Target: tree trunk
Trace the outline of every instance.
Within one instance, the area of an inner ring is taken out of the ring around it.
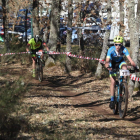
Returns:
[[[119,32],[120,36],[124,37],[124,26],[125,28],[124,23],[124,9],[123,11],[124,7],[124,1],[120,0],[119,0],[120,8],[120,34]]]
[[[50,31],[49,42],[48,44],[51,52],[52,51],[56,51],[57,42],[58,38],[58,30],[59,32],[58,26],[58,22],[60,19],[60,14],[58,14],[60,10],[59,10],[61,2],[61,0],[53,0],[51,11],[51,16]],[[55,57],[56,56],[53,55],[49,56],[46,62],[46,66],[47,65],[50,63],[55,63],[54,61]]]
[[[138,1],[137,10],[137,31],[139,31],[140,27],[140,1]],[[135,82],[135,88],[138,90],[140,90],[140,86],[139,82]],[[139,59],[140,61],[139,55],[138,58],[138,67],[140,64]],[[140,77],[140,74],[138,73],[135,75],[138,77]]]
[[[47,37],[48,31],[47,26],[44,30],[43,38],[44,42],[47,42]]]
[[[128,6],[129,10],[129,21],[130,37],[130,50],[131,50],[130,54],[133,61],[138,65],[138,61],[139,49],[139,35],[138,37],[139,30],[137,29],[139,21],[138,22],[138,18],[135,18],[134,8],[135,4],[135,2],[130,0],[129,1],[129,8]],[[132,96],[135,83],[135,81],[129,80],[129,93],[131,97],[131,101],[132,100]]]
[[[37,0],[33,0],[33,9],[32,13],[33,23],[33,35],[39,35],[39,1]]]
[[[7,11],[7,1],[6,0],[2,0],[3,16],[3,20],[4,34],[4,40],[6,48],[6,52],[10,52],[10,47],[8,35],[7,30],[8,32],[8,24]]]
[[[79,42],[78,40],[79,44],[80,54],[81,56],[83,51],[82,49],[83,49],[81,44],[82,36],[83,38],[82,33],[82,29],[80,28],[78,30],[78,34]],[[79,3],[79,9],[78,7],[79,11],[79,16],[78,27],[82,27],[81,26],[82,24],[81,20],[82,22],[82,12],[81,14],[82,10],[81,12],[82,8],[81,10],[82,6],[80,5],[83,5]],[[89,3],[89,2],[88,1],[88,3]]]
[[[25,42],[27,46],[27,10],[26,8],[25,15]]]
[[[73,7],[72,6],[73,0],[69,0],[68,3],[68,26],[70,29],[71,30],[67,29],[67,41],[66,48],[66,52],[71,52],[71,42],[72,30],[72,26],[73,12]],[[68,74],[71,70],[71,57],[67,56],[66,57],[66,70],[65,70]]]
[[[110,30],[106,30],[104,38],[102,52],[101,51],[100,59],[106,60],[105,59],[106,55],[108,46],[108,41],[110,34]],[[108,0],[107,3],[107,14],[108,12],[107,16],[108,14],[107,19],[107,24],[105,25],[110,25],[111,21],[111,5],[110,0]],[[99,62],[96,70],[95,76],[100,78],[101,76],[102,70],[102,66]]]
[[[48,44],[48,29],[50,29],[50,20],[48,16],[46,23],[47,21],[46,25],[46,29],[45,27],[43,37],[44,42],[47,42]],[[48,8],[47,10],[46,17],[49,12]]]

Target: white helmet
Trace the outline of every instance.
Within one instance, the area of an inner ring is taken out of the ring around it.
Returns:
[[[34,39],[36,43],[39,41],[39,35],[35,35]]]

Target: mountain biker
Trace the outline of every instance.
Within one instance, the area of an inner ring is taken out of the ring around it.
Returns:
[[[123,41],[123,37],[119,36],[116,36],[114,39],[114,46],[113,46],[108,50],[106,60],[105,67],[109,70],[109,74],[111,82],[110,88],[111,96],[111,100],[109,106],[112,109],[116,108],[115,107],[114,97],[115,87],[114,89],[116,77],[116,73],[111,71],[113,67],[114,69],[117,68],[118,68],[122,69],[127,70],[127,65],[123,57],[124,56],[126,56],[129,61],[130,62],[132,66],[136,67],[136,65],[132,59],[131,58],[127,49],[122,45]]]
[[[39,37],[39,35],[35,35],[34,38],[31,38],[28,43],[26,49],[27,52],[29,52],[29,46],[32,53],[33,53],[32,56],[32,61],[33,61],[32,65],[33,71],[33,75],[31,76],[35,77],[35,62],[36,54],[34,53],[38,52],[43,52],[43,44],[48,52],[49,50],[49,48],[48,48],[46,43],[42,41]],[[41,57],[44,67],[45,65],[45,61],[43,59],[43,53],[42,53]]]

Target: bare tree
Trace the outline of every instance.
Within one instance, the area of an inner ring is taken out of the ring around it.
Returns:
[[[108,41],[110,34],[110,30],[106,30],[103,43],[102,51],[100,56],[100,60],[101,59],[105,60],[106,55],[108,46]],[[107,17],[107,21],[106,26],[111,24],[111,4],[110,0],[107,0],[107,14],[108,12]],[[102,66],[99,62],[98,64],[95,75],[97,77],[101,77],[102,70]]]
[[[138,1],[137,8],[137,25],[136,26],[138,27],[136,27],[139,34],[140,28],[140,1]],[[139,82],[135,82],[135,88],[138,90],[140,87],[140,86]],[[138,73],[135,75],[138,77],[140,77],[140,74]],[[138,60],[138,65],[137,63],[138,67],[140,65],[139,58]],[[139,37],[138,36],[138,38],[139,38]],[[139,40],[140,42],[140,39]],[[140,46],[140,45],[139,44],[139,46]]]
[[[35,35],[39,35],[39,1],[37,0],[33,0],[33,9],[32,13],[33,23],[33,34]]]
[[[51,6],[50,2],[49,4],[48,2],[45,7],[47,12],[45,13],[47,14],[42,17],[42,21],[40,26],[42,26],[44,28],[42,33],[43,39],[45,42],[48,42],[49,36],[48,37],[50,26],[50,20],[48,16],[47,16],[49,13],[49,9]],[[44,6],[42,4],[41,7],[43,9],[42,7]],[[44,22],[45,20],[45,24]],[[44,32],[44,33],[43,34],[43,32]]]
[[[119,21],[120,27],[120,35],[123,36],[124,36],[124,28],[125,30],[124,21],[124,0],[119,0],[120,10],[120,23]]]
[[[71,30],[67,29],[67,39],[66,52],[71,52],[71,43],[72,29],[72,25],[73,11],[73,7],[72,6],[73,0],[69,0],[68,3],[68,26],[70,29]],[[68,74],[71,70],[71,58],[68,56],[66,56],[66,72],[68,72]]]
[[[13,1],[10,1],[9,6],[9,14],[10,12],[9,16],[7,16],[9,20],[10,18],[11,25],[13,26],[12,30],[14,31],[15,25],[19,23],[21,19],[21,16],[18,20],[17,17],[19,13],[19,10],[22,4],[22,2],[17,0]]]
[[[8,27],[7,12],[8,14],[7,10],[8,12],[8,0],[2,0],[2,4],[3,14],[3,20],[4,34],[4,40],[6,48],[6,51],[9,52],[10,50],[9,51],[10,47],[8,39],[8,32],[7,34],[8,28]]]
[[[139,48],[139,35],[138,37],[139,31],[139,10],[136,12],[138,13],[135,17],[135,8],[134,10],[135,5],[135,1],[133,1],[129,0],[128,11],[129,9],[129,21],[130,37],[130,51],[131,51],[130,53],[131,57],[136,64],[138,65]],[[129,80],[129,94],[131,95],[131,99],[132,101],[132,96],[135,83],[135,81]],[[138,6],[139,8],[139,3]]]
[[[59,9],[61,4],[61,0],[54,0],[52,4],[51,12],[51,16],[50,29],[49,44],[48,42],[50,50],[51,51],[56,51],[57,44],[58,38],[58,34],[59,28],[58,30],[59,26],[58,28],[59,24],[58,23],[60,19],[60,15],[59,12],[60,14],[60,9]],[[52,54],[47,60],[46,64],[47,66],[50,62],[54,63],[54,60],[55,58]]]

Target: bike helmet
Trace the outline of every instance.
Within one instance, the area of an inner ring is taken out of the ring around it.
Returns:
[[[35,35],[34,39],[36,43],[39,41],[39,35]]]
[[[123,37],[119,36],[116,36],[114,39],[114,43],[123,43]]]

